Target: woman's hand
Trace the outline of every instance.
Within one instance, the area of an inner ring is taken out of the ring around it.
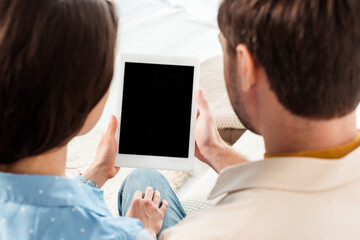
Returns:
[[[159,233],[161,229],[165,213],[168,208],[168,203],[164,200],[161,201],[160,191],[153,191],[152,187],[147,187],[144,197],[142,191],[136,191],[131,205],[127,213],[126,212],[126,217],[138,218],[142,223],[145,229],[147,229],[150,233],[156,240],[156,237]],[[161,206],[159,209],[160,200],[161,202]]]
[[[225,143],[220,136],[217,127],[216,122],[211,112],[202,90],[198,90],[197,94],[198,112],[196,124],[195,137],[196,142],[195,151],[195,155],[198,159],[212,167],[216,172],[220,172],[224,168],[231,165],[242,163],[248,161],[232,148]]]
[[[96,155],[94,160],[89,167],[84,173],[83,175],[89,179],[96,184],[97,184],[100,189],[104,185],[106,181],[114,177],[118,172],[120,168],[114,166],[115,158],[116,158],[117,144],[115,137],[117,126],[117,121],[114,115],[110,115],[110,122],[108,128],[106,132],[102,137],[97,149]]]

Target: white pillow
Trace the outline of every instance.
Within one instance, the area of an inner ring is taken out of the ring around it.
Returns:
[[[227,92],[224,78],[223,67],[223,56],[216,56],[218,57],[211,58],[205,61],[201,64],[200,71],[200,86],[203,90],[212,112],[216,120],[217,126],[220,129],[244,129],[244,127],[236,115],[231,105]]]

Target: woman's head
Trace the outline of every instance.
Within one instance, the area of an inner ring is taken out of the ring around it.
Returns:
[[[0,164],[13,163],[23,158],[40,154],[65,144],[80,131],[90,113],[107,92],[113,75],[114,51],[116,42],[117,20],[112,4],[104,0],[35,0],[31,1],[15,0],[1,0],[0,6]]]

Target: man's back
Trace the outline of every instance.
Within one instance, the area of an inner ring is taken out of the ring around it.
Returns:
[[[334,160],[294,157],[271,158],[263,161],[244,164],[230,167],[221,172],[218,181],[209,197],[215,197],[224,193],[228,193],[216,207],[194,215],[187,218],[177,226],[164,233],[164,239],[285,239],[358,239],[360,235],[360,170],[360,147],[342,159]]]

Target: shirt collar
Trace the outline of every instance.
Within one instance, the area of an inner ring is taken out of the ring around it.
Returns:
[[[46,207],[53,207],[80,206],[96,212],[102,215],[107,215],[109,211],[106,207],[104,203],[102,190],[90,187],[67,178],[63,177],[48,175],[33,175],[15,174],[0,172],[0,181],[1,185],[0,192],[0,201],[10,201],[22,204],[28,204]]]
[[[264,188],[294,191],[312,192],[330,189],[354,180],[360,178],[360,147],[337,161],[332,160],[303,157],[282,157],[272,158],[265,160],[236,165],[225,168],[220,173],[217,181],[208,198],[213,199],[223,194],[251,188]]]
[[[349,142],[343,145],[328,149],[315,150],[311,151],[306,151],[291,153],[269,154],[265,154],[264,156],[265,158],[276,157],[287,157],[291,156],[300,157],[309,157],[327,159],[338,159],[343,157],[353,151],[360,146],[360,133],[359,133],[356,138]]]

